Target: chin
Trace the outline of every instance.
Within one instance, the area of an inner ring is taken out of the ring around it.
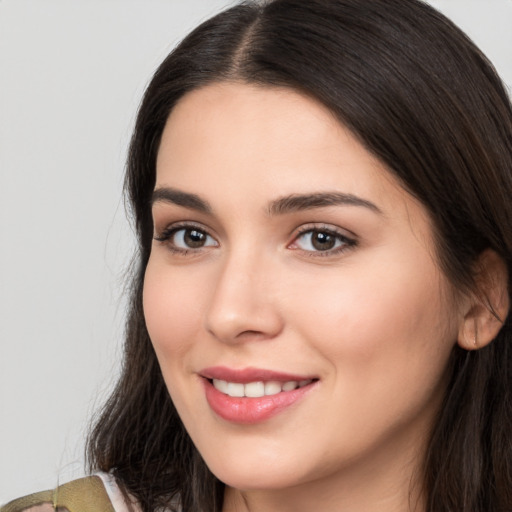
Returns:
[[[291,487],[308,479],[306,475],[301,472],[304,467],[296,458],[283,453],[270,455],[263,450],[255,450],[251,453],[245,453],[243,457],[238,449],[232,458],[221,455],[206,457],[206,462],[211,472],[221,481],[230,487],[242,490],[261,490],[282,489]]]
[[[228,468],[216,468],[213,472],[217,478],[229,487],[243,491],[270,490],[284,489],[297,485],[303,481],[298,475],[291,473],[291,469],[279,469],[260,465],[261,469],[257,469],[252,465],[247,465],[243,467],[236,468],[232,466]]]

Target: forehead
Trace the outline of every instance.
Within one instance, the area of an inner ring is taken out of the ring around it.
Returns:
[[[157,186],[169,186],[209,197],[209,202],[228,201],[234,207],[237,203],[262,202],[292,193],[301,194],[313,192],[332,191],[357,195],[378,203],[379,209],[393,216],[400,210],[416,210],[424,214],[423,207],[403,189],[382,162],[368,152],[352,133],[336,119],[330,110],[314,99],[288,88],[266,87],[235,83],[215,83],[190,92],[180,100],[170,115],[163,133],[157,160]]]

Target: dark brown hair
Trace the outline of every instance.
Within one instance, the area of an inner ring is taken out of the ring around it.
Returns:
[[[277,0],[239,4],[200,25],[165,59],[148,86],[139,111],[129,153],[126,186],[138,235],[138,258],[134,272],[122,376],[89,437],[89,459],[92,468],[112,472],[147,512],[178,502],[184,512],[212,512],[221,511],[224,485],[209,471],[181,423],[166,388],[145,325],[142,309],[143,276],[150,252],[152,233],[150,199],[155,181],[155,163],[163,128],[174,105],[188,92],[213,82],[228,81],[286,87],[301,91],[325,104],[428,210],[435,230],[439,265],[457,289],[474,290],[474,263],[485,248],[491,248],[503,259],[512,277],[512,111],[507,93],[490,63],[466,36],[441,14],[419,0]],[[423,483],[428,512],[496,512],[512,511],[512,331],[509,315],[495,341],[476,352],[453,349],[450,380],[425,457]]]

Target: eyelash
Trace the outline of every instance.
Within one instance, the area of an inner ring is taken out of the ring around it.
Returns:
[[[343,233],[331,226],[305,225],[298,231],[293,240],[287,247],[292,249],[301,251],[309,257],[322,257],[335,256],[344,252],[356,246],[358,242],[353,238],[348,237]],[[198,248],[193,248],[185,249],[177,247],[169,240],[180,231],[195,230],[215,240],[203,226],[188,222],[175,224],[166,228],[159,234],[154,237],[155,240],[166,245],[171,252],[179,255],[186,256],[192,253],[196,254],[204,249],[204,247],[211,247],[212,245],[203,246]],[[292,248],[300,238],[310,233],[324,234],[335,238],[335,243],[341,242],[339,246],[325,251],[319,250],[306,250],[299,247]]]
[[[174,224],[166,228],[159,234],[154,237],[155,240],[166,245],[171,252],[177,254],[184,256],[188,255],[192,252],[197,253],[203,249],[203,247],[185,249],[177,247],[171,242],[171,238],[180,231],[194,230],[204,234],[208,237],[213,238],[201,225],[188,222]]]

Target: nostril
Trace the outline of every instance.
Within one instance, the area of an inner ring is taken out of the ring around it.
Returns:
[[[237,335],[238,338],[252,338],[265,337],[265,335],[263,332],[254,330],[247,330],[242,332]]]

